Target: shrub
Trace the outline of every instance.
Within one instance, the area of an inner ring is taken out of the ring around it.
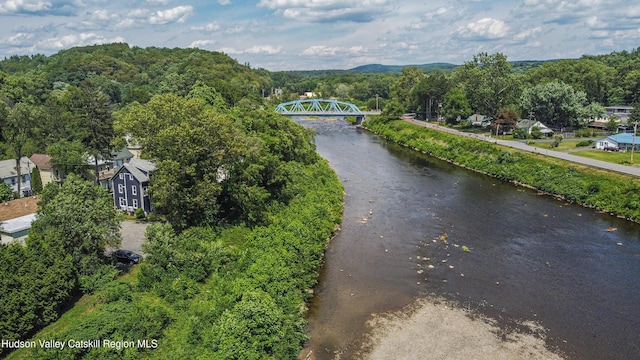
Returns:
[[[525,130],[519,129],[521,130],[514,130],[513,134],[513,138],[516,139],[526,139],[530,136],[528,134]]]
[[[594,143],[594,141],[589,139],[590,140],[585,140],[581,141],[575,145],[577,146],[575,147],[584,147],[589,146]]]
[[[135,211],[134,216],[135,214],[136,219],[141,219],[145,218],[145,213],[143,209],[141,208],[137,208]]]

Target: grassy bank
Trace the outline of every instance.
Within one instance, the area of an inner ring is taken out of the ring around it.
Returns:
[[[401,120],[384,122],[377,119],[363,123],[363,127],[381,135],[389,140],[413,149],[467,168],[507,181],[534,188],[554,196],[619,215],[635,222],[640,222],[640,180],[634,177],[617,174],[553,158],[549,158],[499,146],[485,141],[461,137],[411,124]]]

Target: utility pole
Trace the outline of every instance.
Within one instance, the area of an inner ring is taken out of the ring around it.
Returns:
[[[637,128],[638,123],[637,120],[634,124],[634,129],[632,141],[632,147],[631,151],[630,164],[633,165],[633,158],[635,147],[635,143]]]
[[[378,101],[379,97],[379,94],[375,94],[376,102],[376,111],[379,111]]]

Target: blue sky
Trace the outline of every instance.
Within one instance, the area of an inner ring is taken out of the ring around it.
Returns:
[[[240,62],[274,71],[283,70],[344,69],[372,63],[399,65],[444,62],[462,64],[480,52],[502,52],[511,60],[541,60],[579,57],[585,54],[603,54],[640,47],[640,3],[626,0],[492,0],[435,0],[429,1],[395,0],[214,0],[208,1],[156,0],[0,0],[0,58],[16,55],[51,54],[73,46],[120,42],[143,47],[191,47],[224,52]]]

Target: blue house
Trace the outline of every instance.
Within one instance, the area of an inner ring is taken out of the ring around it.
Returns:
[[[151,161],[133,158],[119,167],[111,178],[113,189],[114,206],[117,208],[129,213],[134,213],[138,208],[142,208],[146,214],[150,213],[152,209],[148,191],[149,182],[152,172],[156,170],[156,167]]]
[[[596,143],[596,149],[619,150],[624,150],[622,151],[631,150],[634,146],[634,151],[640,151],[640,137],[636,136],[632,133],[619,133],[621,134],[612,135],[606,138],[598,140]]]

